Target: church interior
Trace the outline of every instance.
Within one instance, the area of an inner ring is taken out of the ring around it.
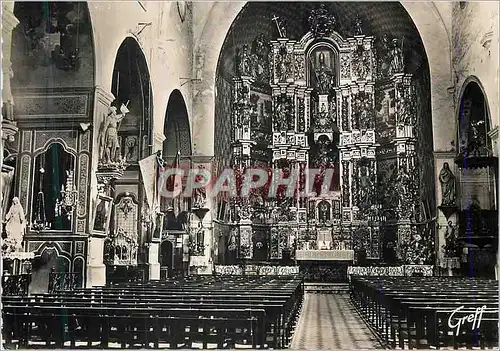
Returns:
[[[425,348],[464,349],[498,347],[498,245],[499,6],[497,2],[218,2],[214,1],[42,2],[2,1],[2,95],[1,158],[2,346],[6,348],[151,348],[398,349]],[[227,172],[227,191],[211,191]],[[282,183],[273,182],[279,172]]]

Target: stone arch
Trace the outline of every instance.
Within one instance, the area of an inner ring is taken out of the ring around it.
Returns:
[[[140,45],[134,36],[128,35],[121,43],[116,52],[112,75],[111,92],[115,98],[112,104],[119,110],[122,104],[126,105],[130,111],[123,120],[120,125],[119,133],[121,153],[127,162],[135,162],[149,155],[152,143],[153,109],[153,95],[149,69],[147,63],[146,57]]]
[[[453,109],[452,100],[446,90],[452,83],[450,38],[445,25],[438,9],[430,2],[420,3],[412,3],[402,2],[401,4],[412,20],[421,37],[429,64],[431,91],[432,128],[434,132],[434,150],[445,150],[449,149],[450,142],[454,140]],[[223,2],[214,4],[201,31],[199,38],[195,45],[195,51],[204,57],[203,80],[199,88],[199,93],[194,96],[193,107],[193,144],[195,153],[210,155],[214,155],[214,139],[204,137],[208,134],[214,136],[215,126],[215,97],[217,93],[215,86],[216,74],[219,57],[224,42],[233,22],[247,2]]]
[[[487,125],[489,130],[494,127],[491,114],[490,107],[487,96],[486,91],[482,83],[478,77],[474,75],[471,75],[466,78],[461,87],[458,97],[458,103],[456,107],[455,115],[457,120],[461,119],[460,118],[460,114],[462,109],[462,102],[467,89],[471,87],[471,84],[475,84],[480,90],[482,94],[483,100],[484,98],[485,111],[487,118]],[[457,122],[457,134],[458,132],[459,125]]]
[[[167,106],[163,131],[165,138],[163,145],[163,155],[168,157],[176,155],[177,151],[180,151],[181,155],[192,155],[192,146],[190,126],[188,114],[184,98],[179,90],[175,89],[170,95]]]

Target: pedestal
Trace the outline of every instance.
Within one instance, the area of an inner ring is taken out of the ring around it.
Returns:
[[[87,272],[86,287],[101,286],[106,285],[106,267],[103,262],[104,238],[99,238],[93,237],[89,239],[88,250],[88,259]]]
[[[148,264],[149,276],[149,280],[159,280],[160,278],[160,264],[158,261],[159,248],[159,244],[157,243],[151,243],[148,250]]]

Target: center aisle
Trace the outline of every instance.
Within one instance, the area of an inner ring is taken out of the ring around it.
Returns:
[[[297,349],[384,349],[371,331],[361,319],[350,302],[348,294],[328,294],[306,293],[304,299],[304,304],[290,348]]]

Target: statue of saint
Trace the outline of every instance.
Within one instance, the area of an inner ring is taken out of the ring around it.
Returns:
[[[328,202],[324,201],[322,201],[319,205],[319,219],[321,222],[325,222],[330,220],[330,205]]]
[[[15,244],[16,251],[22,251],[22,244],[26,225],[26,221],[24,211],[18,197],[13,197],[12,204],[6,216],[6,222],[5,229],[8,239],[12,240]]]
[[[359,202],[358,206],[365,209],[371,206],[371,195],[373,184],[370,176],[368,167],[364,166],[361,169],[361,175],[359,179]]]
[[[441,206],[456,206],[456,184],[455,177],[452,172],[447,162],[445,162],[439,174],[439,180],[441,184],[442,196]]]
[[[314,70],[315,72],[317,83],[317,87],[320,94],[328,94],[334,83],[334,79],[335,77],[334,73],[330,67],[325,62],[325,55],[322,51],[319,55],[319,66]]]
[[[390,50],[390,55],[391,61],[389,69],[389,74],[392,75],[398,73],[403,73],[404,69],[403,53],[402,49],[398,43],[398,39],[393,39],[392,42],[392,47]]]
[[[128,113],[128,109],[122,104],[121,114],[117,114],[117,109],[113,106],[110,107],[107,115],[104,119],[101,125],[99,139],[100,137],[100,144],[99,151],[100,155],[99,159],[104,164],[112,164],[120,161],[117,157],[117,150],[119,150],[118,128],[119,124],[125,117],[126,113]]]

